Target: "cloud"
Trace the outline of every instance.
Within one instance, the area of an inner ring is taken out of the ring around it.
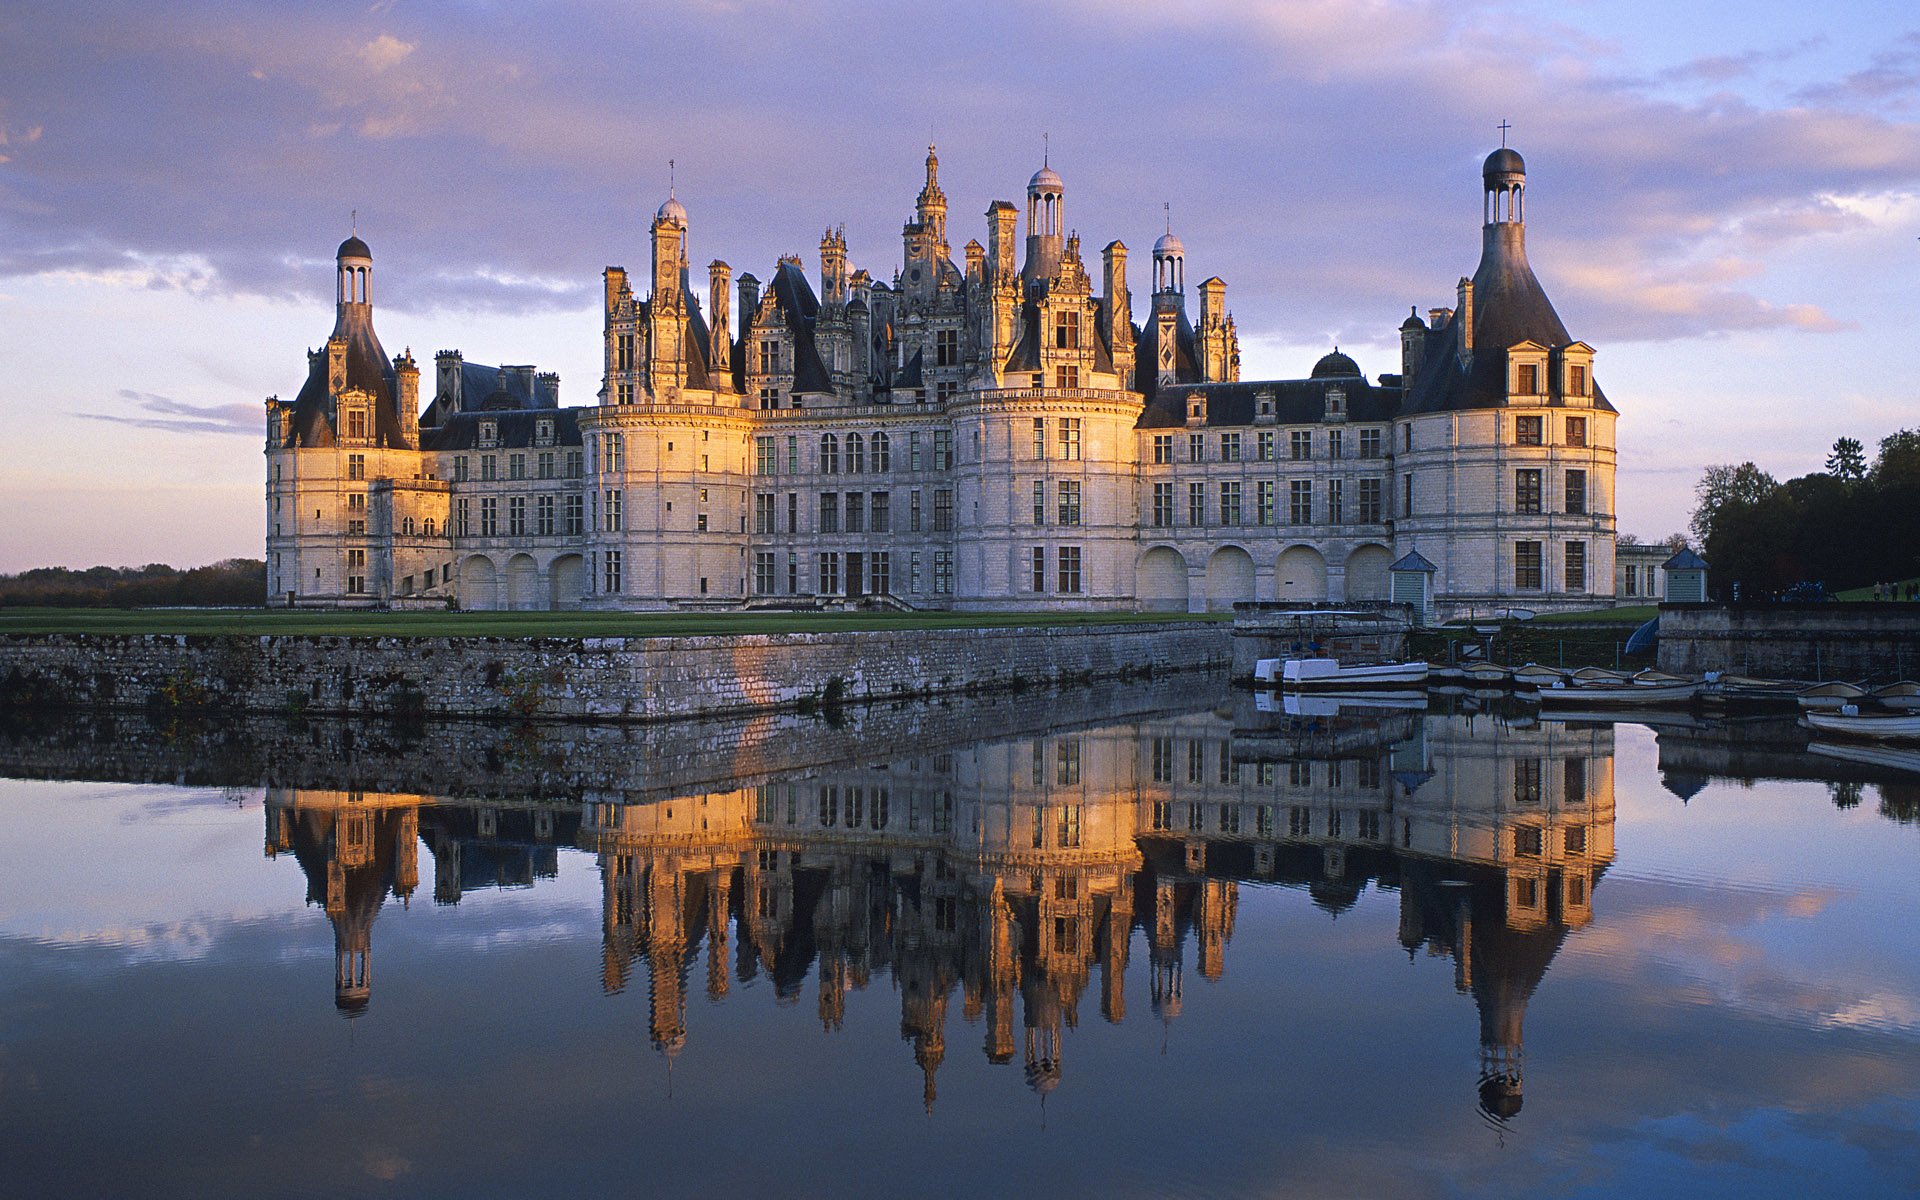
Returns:
[[[72,415],[85,419],[110,422],[118,425],[180,433],[199,434],[242,434],[259,437],[264,427],[264,417],[259,406],[246,404],[198,405],[151,393],[122,389],[118,395],[133,406],[134,413],[77,412]]]
[[[383,33],[360,48],[358,55],[361,62],[375,72],[385,71],[400,64],[417,48],[417,43],[403,42],[389,34]]]

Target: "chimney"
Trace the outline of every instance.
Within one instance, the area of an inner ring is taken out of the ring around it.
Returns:
[[[760,301],[760,282],[750,272],[739,277],[737,286],[739,301],[739,314],[740,334],[743,339],[747,335]]]
[[[711,377],[724,381],[731,369],[731,333],[730,329],[731,271],[729,264],[717,259],[709,264],[710,287],[709,291],[711,359]]]
[[[534,378],[535,394],[535,406],[542,408],[557,408],[559,404],[559,375],[554,372],[537,373]]]
[[[1473,284],[1470,279],[1463,277],[1458,282],[1458,293],[1457,312],[1461,329],[1460,348],[1463,359],[1471,354],[1473,347],[1474,318],[1473,305]]]

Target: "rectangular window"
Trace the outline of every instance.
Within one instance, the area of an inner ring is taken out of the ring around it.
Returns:
[[[1382,456],[1382,430],[1376,429],[1361,429],[1359,436],[1359,458],[1377,458]]]
[[[1237,432],[1226,432],[1221,435],[1221,462],[1237,462],[1241,460],[1241,434]]]
[[[1037,479],[1032,482],[1032,514],[1033,522],[1036,526],[1045,524],[1046,516],[1046,481],[1042,479]]]
[[[936,366],[956,366],[960,360],[959,345],[959,331],[952,329],[942,329],[936,332]]]
[[[581,535],[584,530],[584,497],[579,494],[572,494],[565,497],[564,506],[564,534],[571,536]]]
[[[819,508],[817,532],[824,533],[837,533],[839,529],[839,493],[822,493],[819,497]]]
[[[1307,480],[1295,480],[1289,482],[1289,523],[1296,525],[1313,524],[1312,497],[1312,483]]]
[[[1514,829],[1514,854],[1518,857],[1538,858],[1542,855],[1544,845],[1543,830],[1536,826],[1519,826]],[[1532,888],[1522,887],[1519,892],[1522,904],[1531,907],[1536,900]],[[1518,880],[1520,884],[1538,886],[1535,880]]]
[[[482,455],[480,458],[481,476],[482,481],[494,481],[497,477],[497,455]]]
[[[949,595],[953,592],[953,556],[950,550],[937,550],[933,552],[932,571],[932,585],[934,594]]]
[[[573,479],[581,478],[584,473],[584,452],[577,450],[567,452],[566,463],[566,477]]]
[[[1514,800],[1517,805],[1538,806],[1542,800],[1542,760],[1535,758],[1521,758],[1514,761]]]
[[[1046,547],[1032,547],[1030,554],[1030,589],[1037,594],[1046,591]]]
[[[1081,459],[1082,433],[1082,422],[1080,418],[1060,418],[1058,423],[1061,458],[1068,461],[1075,461]]]
[[[1163,528],[1172,526],[1174,522],[1174,485],[1170,482],[1157,482],[1153,484],[1152,521],[1154,527]]]
[[[870,567],[869,590],[877,594],[889,594],[891,589],[890,552],[880,551],[872,554],[870,558]]]
[[[1587,447],[1587,419],[1583,417],[1568,417],[1565,422],[1566,444],[1571,447]]]
[[[890,492],[873,492],[870,497],[869,527],[872,532],[879,533],[890,532]]]
[[[351,439],[359,440],[367,438],[367,415],[364,409],[352,409],[347,414],[347,436]]]
[[[1259,461],[1266,462],[1273,461],[1275,457],[1276,434],[1274,430],[1260,430],[1257,435],[1257,456]]]
[[[1584,515],[1588,512],[1587,493],[1587,472],[1583,469],[1571,469],[1566,472],[1565,487],[1565,509],[1568,514]]]
[[[1037,459],[1045,459],[1047,455],[1046,430],[1046,420],[1042,417],[1034,417],[1032,421],[1032,458]]]
[[[1587,394],[1587,368],[1583,365],[1568,365],[1568,393],[1573,396],[1583,396]]]
[[[556,532],[555,509],[555,497],[551,495],[540,495],[536,501],[536,535],[544,537],[553,536]]]
[[[922,511],[922,494],[920,490],[915,489],[910,492],[909,527],[910,532],[920,532],[923,526]]]
[[[1329,431],[1327,435],[1328,457],[1336,460],[1343,457],[1343,431],[1337,429]]]
[[[623,492],[618,489],[610,489],[605,492],[605,507],[604,512],[606,532],[620,532],[623,527]]]
[[[610,550],[604,553],[604,592],[617,593],[623,591],[622,551]]]
[[[1055,349],[1080,349],[1081,316],[1078,312],[1062,311],[1056,313],[1055,330]]]
[[[1077,388],[1080,382],[1078,365],[1056,365],[1055,372],[1055,387],[1063,389]]]
[[[347,460],[347,479],[354,481],[362,481],[366,479],[366,456],[362,454],[350,454]]]
[[[1358,483],[1358,507],[1357,520],[1363,523],[1379,523],[1384,519],[1383,506],[1383,481],[1379,479],[1360,479]]]
[[[1515,543],[1515,586],[1522,589],[1539,590],[1543,588],[1543,565],[1542,543],[1533,539]]]
[[[464,455],[457,455],[453,461],[453,481],[458,482],[466,482],[469,477],[469,458]]]
[[[787,556],[787,594],[799,594],[801,590],[799,557],[797,553],[789,552]]]
[[[791,534],[796,534],[800,532],[798,526],[798,494],[789,492],[786,496],[787,504],[787,524],[786,533]]]
[[[910,471],[917,472],[923,469],[921,436],[919,431],[908,431],[908,467]]]
[[[1566,829],[1564,833],[1565,853],[1570,856],[1585,855],[1587,846],[1587,828],[1583,826],[1574,826]]]
[[[1228,526],[1236,526],[1243,523],[1242,485],[1241,481],[1223,481],[1220,485],[1220,524]]]
[[[1587,588],[1587,543],[1583,541],[1571,541],[1565,544],[1564,553],[1564,566],[1565,590],[1569,592],[1585,592]]]
[[[771,534],[775,532],[775,497],[768,493],[757,493],[754,498],[755,512],[755,534]]]
[[[1311,460],[1312,454],[1312,436],[1311,431],[1300,430],[1289,433],[1290,459],[1297,461]]]
[[[776,578],[776,565],[774,552],[762,551],[755,553],[754,584],[755,594],[763,596],[775,594]]]
[[[525,454],[509,454],[509,478],[515,480],[525,479],[526,475]]]
[[[1570,806],[1585,805],[1587,798],[1587,761],[1583,758],[1569,758],[1563,763],[1564,793],[1565,803]]]
[[[952,435],[950,430],[934,430],[932,436],[932,470],[945,471],[952,469],[953,464]]]
[[[755,437],[755,473],[761,475],[771,475],[775,473],[777,460],[776,442],[774,436],[764,435]]]
[[[838,474],[840,469],[839,442],[835,434],[822,434],[819,443],[819,471],[824,474]]]
[[[1276,481],[1269,479],[1258,480],[1256,487],[1256,519],[1258,524],[1264,526],[1272,525],[1275,520]]]
[[[1060,480],[1058,486],[1058,523],[1063,526],[1078,526],[1081,522],[1081,482],[1077,480]]]
[[[1542,512],[1542,471],[1538,469],[1520,469],[1515,472],[1515,511],[1524,514],[1536,514]]]
[[[951,489],[936,489],[933,498],[933,528],[935,532],[950,532],[953,528],[953,495]]]
[[[1153,457],[1152,461],[1156,464],[1170,464],[1174,461],[1173,454],[1173,435],[1168,434],[1153,435],[1152,443],[1153,451]]]
[[[1341,523],[1343,519],[1344,501],[1344,479],[1331,479],[1327,485],[1327,503],[1326,522],[1336,524]]]
[[[1058,592],[1062,594],[1078,594],[1082,592],[1082,552],[1079,546],[1064,546],[1058,548],[1056,583]]]
[[[483,497],[480,502],[480,533],[482,537],[492,537],[497,535],[498,529],[498,522],[497,499],[493,497]]]
[[[863,532],[865,511],[864,493],[852,492],[845,495],[845,512],[844,531],[850,533]]]
[[[1202,482],[1190,482],[1188,486],[1188,526],[1200,527],[1205,525],[1207,504],[1206,485]]]
[[[1412,517],[1414,509],[1414,477],[1410,472],[1402,475],[1402,517]]]
[[[1516,371],[1516,380],[1515,393],[1523,395],[1531,395],[1538,392],[1538,381],[1539,369],[1537,364],[1517,364]]]
[[[817,557],[817,593],[823,595],[837,595],[840,590],[840,555],[836,552],[822,552]]]
[[[922,556],[920,552],[914,551],[909,554],[909,590],[914,594],[920,594],[922,590]]]
[[[556,454],[552,451],[542,451],[537,457],[537,476],[543,480],[550,480],[556,477]]]
[[[1538,446],[1543,444],[1543,429],[1544,417],[1537,416],[1519,416],[1515,418],[1515,441],[1517,445]]]
[[[1188,437],[1188,461],[1192,463],[1205,462],[1205,436],[1201,433],[1190,433]]]
[[[515,496],[508,499],[508,535],[513,536],[524,536],[526,532],[526,521],[527,511],[525,497]]]

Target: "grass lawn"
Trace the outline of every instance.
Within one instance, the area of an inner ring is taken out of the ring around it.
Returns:
[[[123,634],[401,636],[430,637],[633,637],[1048,626],[1077,627],[1171,621],[1231,621],[1231,614],[852,612],[585,613],[581,612],[297,612],[261,609],[170,609],[0,608],[0,634],[80,633]]]
[[[1834,599],[1841,601],[1872,601],[1874,597],[1872,584],[1867,586],[1834,593]],[[1903,592],[1909,584],[1920,583],[1920,577],[1896,581],[1894,585]]]

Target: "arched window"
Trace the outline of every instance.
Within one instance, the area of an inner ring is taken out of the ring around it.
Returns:
[[[820,436],[820,471],[825,474],[838,474],[840,465],[838,439],[835,434],[827,433]]]
[[[865,470],[865,448],[862,436],[857,433],[848,433],[846,440],[846,453],[847,469],[849,474],[862,474]]]
[[[871,437],[871,463],[873,471],[877,473],[884,473],[890,471],[890,439],[885,432],[876,432]]]
[[[432,516],[424,519],[423,531],[426,536],[431,537],[435,535],[435,522]]]

